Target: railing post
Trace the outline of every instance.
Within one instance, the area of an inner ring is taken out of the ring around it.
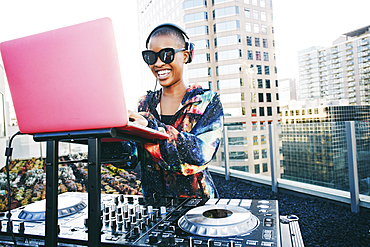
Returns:
[[[359,202],[360,204],[359,197],[359,185],[358,181],[357,158],[356,141],[355,136],[355,128],[354,121],[346,121],[346,133],[347,141],[348,163],[349,178],[350,186],[351,208],[351,212],[357,213],[360,211]]]
[[[272,191],[276,193],[278,192],[277,177],[277,170],[276,161],[277,157],[276,150],[276,145],[275,140],[276,142],[275,131],[275,125],[271,124],[269,126],[268,124],[269,138],[269,145],[270,161],[271,177],[271,181]]]
[[[224,142],[224,149],[225,167],[225,179],[228,180],[230,179],[230,173],[229,156],[228,138],[228,127],[226,126],[224,126],[223,136]]]

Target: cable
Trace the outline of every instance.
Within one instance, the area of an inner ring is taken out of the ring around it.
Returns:
[[[10,159],[12,155],[13,148],[11,146],[13,139],[18,135],[24,135],[19,131],[13,135],[10,139],[8,147],[7,147],[5,152],[5,156],[7,156],[6,163],[7,180],[8,198],[8,212],[7,216],[8,218],[7,227],[7,231],[11,233],[14,244],[15,247],[17,247],[17,245],[15,237],[13,231],[13,226],[11,220],[11,194],[10,175],[9,167],[10,163]]]
[[[156,79],[156,85],[155,83],[154,93],[156,91],[157,83],[158,83],[158,79]]]

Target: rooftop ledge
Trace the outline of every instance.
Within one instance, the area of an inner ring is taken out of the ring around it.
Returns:
[[[320,186],[304,183],[283,179],[278,179],[277,184],[278,188],[292,191],[304,194],[334,201],[351,205],[350,192]],[[235,170],[230,170],[230,176],[248,181],[255,183],[264,185],[271,186],[271,177],[257,174],[253,174],[241,171]],[[360,207],[370,208],[370,196],[359,195],[360,201]],[[208,168],[210,172],[213,172],[221,175],[225,175],[225,170],[223,167],[209,166]]]

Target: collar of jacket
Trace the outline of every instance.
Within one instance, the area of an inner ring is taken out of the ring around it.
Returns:
[[[184,106],[180,109],[182,110],[183,109],[190,104],[198,103],[196,104],[198,104],[202,102],[201,94],[202,95],[205,91],[209,91],[206,89],[202,89],[200,85],[199,84],[195,84],[193,85],[188,87],[188,88],[185,94],[181,103]],[[159,104],[162,93],[162,89],[158,90],[154,92],[148,91],[149,100],[148,98],[150,108],[152,113],[154,113],[155,117],[159,118],[158,112],[156,110],[157,105]]]

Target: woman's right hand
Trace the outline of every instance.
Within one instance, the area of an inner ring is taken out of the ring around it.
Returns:
[[[148,126],[148,122],[147,119],[146,119],[140,114],[136,112],[128,110],[129,120],[129,121],[134,122],[141,125],[146,127]]]

